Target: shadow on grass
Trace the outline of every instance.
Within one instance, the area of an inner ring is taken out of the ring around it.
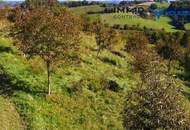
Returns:
[[[190,102],[190,93],[188,92],[183,91],[182,93]]]
[[[6,52],[7,53],[13,53],[13,51],[10,47],[0,46],[0,53]]]
[[[117,64],[117,62],[113,59],[111,59],[107,57],[102,57],[104,58],[100,58],[101,61],[108,64],[116,66]]]
[[[32,89],[34,87],[29,87],[32,86],[28,83],[24,81],[18,79],[14,76],[10,76],[9,74],[5,74],[7,73],[2,69],[4,68],[0,66],[0,93],[1,95],[10,96],[14,94],[14,92],[18,91],[22,91],[26,93],[29,93],[35,95],[40,95],[38,94],[44,95],[45,93],[45,91],[40,91]]]

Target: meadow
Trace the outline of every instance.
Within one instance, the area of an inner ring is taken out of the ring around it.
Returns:
[[[125,92],[135,85],[136,81],[131,72],[131,64],[133,60],[127,53],[123,52],[124,57],[117,56],[108,51],[103,51],[97,60],[95,50],[96,46],[94,38],[91,36],[84,36],[82,44],[88,55],[84,54],[82,56],[82,63],[75,65],[62,65],[53,72],[53,91],[51,96],[46,96],[47,87],[45,68],[43,61],[38,56],[28,61],[19,50],[18,50],[12,45],[12,41],[6,38],[0,38],[0,64],[1,68],[0,72],[6,79],[2,80],[0,85],[3,95],[11,100],[15,104],[15,108],[22,117],[28,129],[39,130],[45,129],[52,130],[61,130],[65,129],[70,130],[83,130],[87,129],[96,130],[104,129],[115,130],[123,130],[121,112],[123,107]],[[102,85],[110,81],[115,82],[117,86],[106,87],[102,87]],[[4,128],[4,126],[0,126],[0,130]],[[17,121],[16,117],[11,119]],[[0,104],[0,107],[5,106],[3,104]],[[6,117],[11,118],[7,113]]]
[[[104,10],[104,8],[102,7],[99,6],[101,5],[89,5],[91,6],[87,6],[75,7],[69,8],[70,10],[79,15],[83,15],[89,13],[89,12],[94,13],[100,12]]]
[[[163,29],[168,32],[173,32],[180,31],[176,29],[175,26],[172,26],[171,23],[172,20],[168,17],[161,17],[158,19],[148,19],[142,18],[131,13],[98,13],[104,10],[104,8],[99,5],[93,5],[91,6],[86,6],[70,8],[70,10],[79,15],[83,15],[88,14],[88,16],[93,20],[95,20],[99,19],[103,22],[111,26],[115,25],[113,24],[128,25],[129,27],[132,26],[140,26],[138,27],[143,28],[145,27],[151,29],[155,29],[159,30]],[[158,8],[165,8],[169,6],[167,3],[162,4],[158,3],[156,3],[158,6]],[[95,14],[89,14],[87,13],[89,12],[93,12]]]
[[[171,19],[168,17],[161,17],[158,19],[152,20],[154,19],[145,19],[138,16],[136,16],[130,13],[112,13],[110,14],[104,14],[91,16],[92,18],[95,17],[99,17],[103,22],[112,26],[115,24],[126,25],[126,24],[130,27],[134,26],[138,26],[143,29],[145,27],[150,29],[154,29],[159,30],[163,29],[168,32],[175,32],[179,30],[174,29],[176,28],[169,23],[171,23]]]

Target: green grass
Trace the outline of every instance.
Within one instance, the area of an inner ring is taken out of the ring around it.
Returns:
[[[185,30],[190,30],[190,23],[188,23],[183,26],[185,26]]]
[[[18,113],[15,109],[15,108],[14,104],[9,101],[10,100],[3,98],[5,97],[0,96],[0,130],[24,130],[24,126],[22,121]]]
[[[104,14],[100,15],[103,22],[108,23],[110,25],[118,24],[123,25],[127,24],[127,25],[131,26],[135,25],[139,25],[142,29],[144,27],[155,29],[161,30],[159,29],[164,29],[166,30],[164,31],[173,32],[177,31],[174,26],[170,25],[171,19],[167,17],[161,17],[161,18],[156,20],[146,19],[141,18],[128,13],[128,14],[121,13],[117,14],[115,13],[113,13],[109,14]],[[91,17],[96,17],[96,15],[92,15]]]
[[[70,8],[68,9],[77,14],[83,15],[81,14],[87,14],[89,12],[95,12],[93,13],[98,12],[105,10],[103,9],[105,8],[98,6],[100,5],[93,5],[89,6],[85,6],[77,7]]]
[[[161,17],[161,18],[156,20],[146,19],[136,16],[130,13],[125,14],[123,13],[118,14],[114,13],[110,13],[108,14],[95,14],[87,15],[93,20],[98,19],[102,19],[102,21],[110,25],[119,24],[124,25],[126,24],[130,26],[139,25],[140,25],[141,28],[145,27],[155,29],[161,30],[159,29],[165,29],[165,31],[170,32],[174,32],[179,31],[175,29],[175,27],[170,24],[171,20],[169,17]],[[94,12],[94,13],[98,12],[103,11],[104,8],[99,6],[100,5],[93,5],[91,6],[83,6],[79,7],[69,8],[70,10],[77,14],[81,14],[83,15],[88,13],[89,12]],[[168,7],[170,5],[167,3],[161,3],[157,2],[156,4],[157,4],[159,9],[164,9]]]
[[[158,7],[158,9],[165,9],[169,7],[169,3],[167,2],[159,3],[161,2],[156,2],[156,4]]]
[[[0,83],[10,87],[8,90],[9,95],[11,91],[10,99],[15,103],[16,108],[26,123],[28,129],[35,130],[44,130],[42,129],[51,130],[103,130],[107,129],[112,130],[123,130],[121,112],[123,108],[125,93],[127,90],[136,85],[136,81],[131,72],[131,64],[133,60],[126,52],[122,52],[125,58],[115,55],[106,50],[101,53],[99,58],[96,58],[96,52],[94,49],[96,48],[95,39],[91,36],[84,36],[81,44],[85,52],[81,54],[81,63],[74,65],[62,65],[53,71],[53,94],[50,96],[46,96],[47,88],[45,66],[42,60],[38,57],[31,60],[27,60],[20,51],[15,48],[10,40],[3,38],[0,39],[0,59],[1,73],[10,78],[8,82],[2,82]],[[113,91],[106,87],[104,82],[108,80],[114,81],[119,84],[120,91],[118,92]]]

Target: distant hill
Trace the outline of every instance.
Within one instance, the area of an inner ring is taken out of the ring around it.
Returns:
[[[15,7],[23,2],[21,1],[1,1],[0,4],[0,8],[2,8],[6,6]]]

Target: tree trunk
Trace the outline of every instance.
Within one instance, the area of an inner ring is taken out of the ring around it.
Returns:
[[[100,46],[97,51],[96,59],[97,58],[98,58],[101,50]]]
[[[171,63],[172,59],[170,58],[168,62],[168,74],[170,74],[171,68]]]
[[[48,95],[51,95],[51,68],[50,63],[51,62],[47,61],[47,74],[48,88]]]

